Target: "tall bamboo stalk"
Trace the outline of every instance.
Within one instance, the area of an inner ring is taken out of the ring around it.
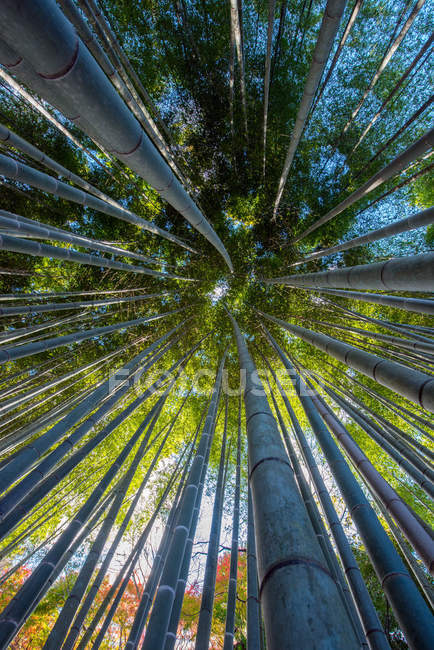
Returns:
[[[313,431],[319,443],[368,553],[374,568],[406,638],[411,647],[429,650],[434,641],[434,627],[431,614],[418,589],[410,577],[397,551],[385,532],[363,492],[327,428],[323,422],[311,398],[312,394],[293,368],[289,375],[308,418]]]
[[[328,0],[324,12],[310,68],[297,114],[282,172],[273,209],[273,220],[276,217],[292,162],[306,123],[307,117],[329,56],[346,4],[346,0]]]
[[[266,284],[286,284],[297,287],[302,284],[302,288],[315,289],[319,286],[320,290],[336,287],[365,290],[383,290],[428,292],[432,290],[434,279],[434,253],[423,253],[409,257],[393,258],[386,261],[318,272],[287,276],[262,280]],[[363,299],[363,294],[357,294],[357,299]],[[409,304],[413,299],[401,299]],[[378,296],[378,302],[383,298],[389,299],[389,297]],[[425,305],[429,306],[432,301],[424,301]],[[373,302],[371,294],[368,302]],[[352,292],[351,297],[355,297],[356,293]]]
[[[12,347],[5,346],[0,351],[0,365],[5,363],[60,347],[92,338],[93,337],[107,334],[124,329],[144,324],[173,314],[183,310],[182,308],[146,317],[118,323],[112,325],[85,330],[62,336],[45,339],[39,342],[20,345]]]
[[[102,526],[99,531],[80,570],[73,587],[65,602],[59,615],[44,645],[46,649],[57,650],[61,647],[65,648],[64,642],[70,626],[104,547],[131,482],[139,464],[145,455],[146,447],[153,429],[175,380],[174,379],[169,387],[159,399],[156,406],[154,418],[148,427],[143,421],[138,429],[142,433],[146,431],[131,463],[117,489],[111,506]],[[69,640],[67,647],[71,647]]]
[[[7,471],[0,471],[0,482],[3,489],[15,482],[18,476],[22,475],[34,461],[41,457],[49,448],[61,439],[67,430],[95,409],[96,405],[105,398],[109,397],[115,389],[119,387],[125,380],[129,381],[133,373],[146,357],[162,344],[181,327],[181,323],[148,346],[94,390],[76,407],[49,430],[39,437],[31,446],[21,449],[15,460],[7,465]]]
[[[329,538],[329,536],[314,498],[305,479],[304,480],[302,469],[291,443],[288,432],[281,421],[278,414],[278,406],[275,410],[278,416],[280,427],[288,454],[293,464],[297,483],[317,537],[322,549],[330,571],[339,586],[341,597],[347,610],[360,643],[361,647],[365,648],[369,647],[356,609],[346,580]]]
[[[319,471],[313,455],[289,400],[273,371],[278,390],[284,402],[295,434],[304,459],[322,507],[342,563],[363,627],[362,633],[366,638],[371,649],[381,649],[386,650],[391,649],[389,645],[359,568],[357,562],[335,509],[328,491]],[[271,393],[274,405],[292,462],[299,463],[293,449],[277,404],[273,394]],[[302,483],[304,490],[308,487]],[[330,556],[334,556],[332,548]],[[350,598],[350,612],[352,603]]]
[[[425,2],[425,0],[418,0],[409,16],[405,22],[396,38],[393,41],[384,56],[377,70],[369,84],[367,89],[364,92],[356,107],[353,111],[343,130],[342,135],[346,133],[350,125],[358,114],[367,97],[371,92],[396,51],[405,37],[415,19]]]
[[[230,16],[232,37],[235,43],[240,77],[240,84],[245,135],[248,139],[247,110],[247,104],[245,78],[244,59],[242,28],[242,20],[238,0],[229,0],[230,4]]]
[[[121,262],[90,254],[82,253],[66,248],[43,244],[8,235],[0,234],[0,250],[4,250],[32,256],[43,257],[69,261],[81,264],[86,264],[98,267],[118,270],[148,275],[162,279],[176,279],[180,280],[185,278],[171,274],[162,273],[143,267],[135,266]]]
[[[395,524],[387,512],[387,511],[378,499],[375,499],[378,507],[402,553],[406,562],[421,588],[428,602],[434,611],[434,589],[423,570],[414,556],[411,549],[402,535],[399,528]]]
[[[104,612],[116,592],[115,602],[111,606],[112,614],[107,616],[108,620],[107,625],[103,624],[97,636],[103,638],[113,615],[129,581],[132,572],[138,560],[157,517],[177,477],[176,474],[172,474],[167,483],[164,491],[154,511],[137,541],[116,577],[104,599],[87,627],[85,632],[78,645],[76,650],[84,650],[89,642]],[[182,477],[178,488],[182,488]],[[173,508],[175,507],[177,497],[175,497]],[[74,631],[74,623],[71,632]],[[91,600],[89,607],[93,604]]]
[[[262,644],[261,637],[260,606],[258,585],[257,561],[252,499],[250,487],[248,485],[248,526],[247,549],[247,650],[261,650]]]
[[[156,464],[162,450],[176,422],[177,418],[185,403],[190,393],[189,392],[171,422],[165,435],[155,455],[152,460],[123,520],[110,547],[86,597],[74,620],[73,624],[63,646],[63,650],[73,647],[88,612],[93,603],[96,594],[103,580],[128,524],[132,517],[139,500],[147,484],[149,478]],[[186,446],[181,454],[175,470],[171,475],[171,480],[176,476],[178,468],[182,461],[187,446]],[[181,484],[184,482],[181,477]],[[151,424],[155,423],[155,418]],[[193,446],[190,447],[192,452]]]
[[[314,291],[323,294],[337,295],[352,300],[382,305],[411,312],[434,315],[434,300],[409,297],[404,297],[381,294],[375,294],[358,291],[346,291],[324,287],[319,287],[299,286],[297,283],[297,288],[310,292]]]
[[[88,206],[96,210],[140,227],[184,247],[191,248],[177,237],[121,207],[117,207],[118,203],[103,200],[94,195],[72,186],[51,176],[6,156],[0,153],[0,173],[7,177],[18,181],[73,202],[84,206]]]
[[[115,180],[115,176],[107,166],[90,151],[80,143],[78,139],[58,120],[43,106],[44,105],[29,93],[8,74],[4,68],[0,68],[0,78],[4,80],[9,87],[29,104],[35,111],[41,115],[90,159],[101,168]],[[0,46],[4,44],[0,40]]]
[[[302,259],[289,265],[296,266],[315,259],[330,255],[356,247],[365,244],[370,243],[404,232],[429,225],[434,223],[434,208],[429,208],[411,216],[370,232],[338,245],[315,252]]]
[[[176,164],[170,151],[166,145],[150,115],[136,94],[132,94],[112,64],[108,56],[101,46],[72,0],[60,0],[59,3],[65,15],[75,27],[79,35],[105,73],[110,79],[116,89],[134,115],[143,127],[150,138],[158,150],[172,169],[182,181],[185,185],[186,182]]]
[[[347,40],[351,30],[356,20],[364,0],[356,0],[344,31],[335,54],[331,62],[323,82],[315,97],[314,101],[311,108],[311,114],[312,114],[321,98],[327,84],[330,78],[338,60]]]
[[[123,212],[132,219],[142,219],[125,208],[118,202],[95,187],[79,176],[70,171],[45,154],[39,149],[0,123],[0,141],[19,150],[50,169],[61,177],[65,178],[102,201],[111,205],[115,208]],[[148,226],[142,225],[145,229],[156,234],[162,234],[166,232],[158,228],[155,224],[143,220]],[[126,255],[138,259],[144,258],[136,253],[125,251]],[[180,244],[192,252],[195,250],[193,249],[179,240]],[[106,248],[117,250],[113,246],[106,246]]]
[[[169,141],[173,142],[173,138],[152,99],[144,87],[120,44],[107,19],[96,0],[79,1],[83,10],[91,21],[95,17],[95,26],[98,25],[105,40],[111,50],[110,54],[113,62],[133,95],[137,99],[137,94],[135,94],[135,86],[150,107]],[[129,76],[134,84],[129,84]],[[88,6],[92,14],[87,11]],[[119,66],[116,64],[119,60]]]
[[[265,179],[266,163],[267,124],[268,120],[269,97],[271,74],[271,56],[273,33],[275,8],[276,4],[275,0],[269,0],[268,7],[268,16],[267,41],[265,63],[264,86],[264,96],[263,119],[263,176]]]
[[[241,394],[240,396],[238,414],[237,454],[236,463],[236,473],[234,497],[231,546],[230,567],[226,613],[225,632],[223,650],[232,650],[234,643],[235,613],[237,590],[238,552],[239,538],[239,521],[240,499],[241,461]]]
[[[77,302],[50,303],[42,305],[24,305],[17,307],[6,307],[0,308],[0,317],[5,316],[28,314],[37,314],[55,311],[82,309],[127,303],[150,299],[168,295],[168,292],[148,294],[142,294],[126,297],[115,297],[104,300],[96,300]]]
[[[2,301],[27,300],[25,301],[34,300],[39,300],[55,298],[62,298],[78,296],[98,295],[132,293],[136,291],[145,291],[147,287],[140,287],[136,288],[131,288],[119,290],[102,290],[98,289],[87,291],[57,292],[27,292],[11,294],[0,294],[0,298]]]
[[[225,416],[219,466],[214,501],[204,578],[195,645],[195,650],[208,650],[210,641],[211,627],[212,622],[215,588],[218,560],[218,555],[220,540],[223,505],[225,486],[225,467],[228,409],[228,400],[226,396],[225,407]]]
[[[210,437],[205,457],[205,461],[203,465],[191,522],[185,548],[183,560],[176,587],[175,596],[165,641],[164,650],[173,650],[176,640],[176,636],[182,609],[183,602],[190,566],[195,535],[199,518],[202,499],[208,465],[208,461],[211,449],[211,444],[219,416],[217,416],[213,424],[212,434]],[[197,430],[199,432],[206,411],[205,409],[199,423]]]
[[[152,186],[203,235],[215,246],[232,271],[231,261],[221,241],[176,177],[157,151],[141,127],[106,76],[77,35],[74,29],[53,0],[25,0],[18,9],[15,4],[2,6],[2,25],[8,25],[7,30],[0,28],[0,35],[13,50],[18,46],[23,61],[31,61],[35,75],[26,81],[34,89],[42,78],[45,94],[49,94],[56,108],[75,121],[89,136],[93,137]],[[13,70],[20,79],[23,75],[22,67],[19,63]],[[44,43],[44,47],[38,47],[36,43]],[[63,73],[68,68],[68,74]]]
[[[345,210],[357,201],[406,168],[413,162],[419,158],[429,150],[434,145],[434,129],[429,130],[418,140],[390,162],[387,166],[375,174],[359,188],[353,192],[345,199],[310,226],[299,235],[293,239],[294,243],[299,241],[318,228]]]
[[[312,391],[310,399],[321,417],[334,433],[350,458],[362,475],[365,481],[370,485],[389,511],[396,519],[407,538],[423,560],[428,570],[434,572],[434,535],[429,534],[420,523],[409,506],[407,506],[391,486],[375,468],[350,435],[346,429],[317,393]],[[269,332],[265,329],[267,337],[279,356],[291,376],[295,371],[293,365]],[[307,386],[312,388],[311,384],[307,381]],[[292,375],[290,380],[294,381]]]
[[[259,314],[294,334],[315,347],[323,351],[352,368],[373,379],[382,385],[387,387],[419,405],[429,411],[434,412],[434,379],[419,371],[359,349],[328,336],[286,322],[273,316],[258,311]]]
[[[146,650],[156,650],[163,648],[173,605],[177,583],[182,565],[188,534],[193,515],[198,489],[207,448],[213,429],[213,424],[215,420],[224,364],[226,357],[226,352],[220,363],[217,373],[207,417],[195,458],[192,465],[184,497],[181,503],[177,521],[167,553],[167,560],[164,567],[152,610],[142,648]]]
[[[159,260],[123,249],[116,246],[109,245],[99,241],[79,235],[71,233],[65,230],[44,224],[4,210],[0,210],[0,226],[5,228],[4,234],[20,235],[25,238],[46,239],[72,244],[97,251],[105,252],[117,256],[121,256],[135,259],[152,264],[162,264]]]
[[[272,650],[291,648],[310,647],[323,643],[332,645],[336,649],[358,647],[358,643],[334,581],[331,577],[296,484],[290,464],[262,385],[258,378],[255,366],[234,317],[230,316],[237,342],[241,370],[246,373],[244,397],[246,411],[250,474],[249,479],[252,492],[258,559],[259,591],[263,613],[268,647]],[[315,616],[307,626],[308,611],[315,611]],[[292,631],[288,637],[288,626]]]

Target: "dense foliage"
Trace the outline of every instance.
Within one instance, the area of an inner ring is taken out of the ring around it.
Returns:
[[[430,106],[384,148],[387,143],[429,98],[431,91],[424,58],[355,149],[364,129],[429,37],[433,25],[427,2],[343,138],[342,131],[388,48],[388,40],[407,15],[405,2],[366,0],[321,96],[310,115],[292,167],[277,219],[272,220],[272,209],[286,151],[314,49],[324,6],[324,1],[278,0],[275,10],[265,177],[262,170],[263,83],[268,4],[260,0],[243,3],[243,36],[246,77],[248,134],[244,132],[238,64],[233,107],[230,100],[230,4],[213,0],[104,0],[102,4],[124,49],[170,132],[175,159],[189,183],[189,190],[228,250],[235,269],[231,275],[216,250],[136,174],[107,157],[67,119],[60,118],[96,159],[77,148],[3,83],[0,89],[0,117],[3,124],[136,213],[175,234],[195,248],[196,254],[125,222],[5,178],[1,185],[2,209],[154,257],[156,269],[175,273],[195,281],[162,280],[142,275],[5,252],[0,255],[0,292],[23,295],[35,292],[94,292],[82,299],[110,298],[110,291],[162,294],[156,298],[80,311],[26,315],[3,320],[5,333],[45,324],[44,337],[130,320],[182,307],[185,311],[142,325],[4,364],[0,378],[2,393],[15,384],[23,389],[37,370],[38,387],[117,350],[117,354],[104,365],[97,364],[10,411],[0,424],[0,442],[91,386],[139,352],[142,341],[154,340],[185,318],[190,319],[181,340],[167,352],[140,384],[142,388],[170,367],[202,337],[208,335],[188,363],[168,399],[157,425],[159,431],[172,420],[188,390],[193,389],[175,424],[129,529],[123,552],[127,554],[154,509],[186,443],[190,441],[205,406],[219,359],[228,345],[228,384],[235,389],[239,382],[237,353],[223,303],[235,313],[260,370],[265,368],[262,352],[283,370],[261,333],[255,308],[294,323],[322,331],[392,358],[395,351],[369,337],[369,332],[392,333],[369,318],[429,327],[433,322],[426,316],[340,298],[325,299],[303,290],[264,285],[260,279],[290,273],[289,266],[304,253],[339,242],[432,205],[430,156],[418,161],[302,241],[297,248],[290,241],[426,132]],[[57,533],[91,491],[96,478],[115,457],[149,409],[148,401],[97,448],[2,543],[5,572],[16,562],[23,565],[6,583],[1,597],[7,600],[42,553],[37,547]],[[350,391],[376,413],[392,421],[410,436],[417,435],[412,425],[343,374],[345,366],[270,323],[272,333],[299,362]],[[308,272],[430,250],[434,237],[432,227],[426,232],[417,231],[314,261],[300,267]],[[418,515],[433,523],[426,495],[354,422],[347,420],[348,429],[376,467]],[[72,561],[19,636],[14,648],[41,647],[70,577],[77,569]],[[349,517],[344,520],[384,623],[388,621],[391,644],[398,648],[405,645]],[[107,647],[124,643],[142,583],[130,585],[113,625]],[[228,432],[233,438],[229,453],[228,492],[224,521],[230,522],[235,468],[238,397],[230,397]],[[220,558],[213,631],[216,648],[224,630],[228,556]],[[191,620],[200,602],[200,584],[194,582],[188,590],[182,617],[184,638],[189,640],[195,629]],[[245,642],[245,621],[241,605],[245,596],[245,564],[241,553],[236,641]],[[207,492],[210,498],[215,484],[223,425],[221,415],[212,452]],[[362,383],[412,412],[421,413],[411,403],[365,377]],[[247,460],[243,441],[241,546],[245,546]],[[335,325],[351,323],[351,316],[338,307],[357,311],[355,326],[364,330],[363,338],[336,329]],[[152,459],[145,456],[127,494],[132,497]],[[289,383],[285,382],[297,415],[308,433],[308,421]],[[328,475],[328,485],[340,515],[346,516],[337,487]],[[10,148],[6,153],[46,172],[45,167]],[[332,54],[337,46],[353,7],[352,1],[347,5]],[[321,453],[312,439],[314,452],[327,473]],[[196,570],[201,577],[202,563],[198,557]]]

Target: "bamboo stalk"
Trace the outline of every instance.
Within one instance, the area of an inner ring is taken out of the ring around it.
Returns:
[[[430,376],[419,371],[359,349],[328,336],[295,325],[289,324],[282,320],[257,310],[258,314],[289,331],[315,347],[321,350],[350,367],[373,379],[382,385],[387,387],[419,405],[430,412],[434,412],[434,380]]]
[[[257,561],[252,499],[250,487],[248,485],[248,526],[247,549],[247,646],[248,650],[261,650],[262,645],[261,634],[261,623],[260,606],[258,586]]]
[[[431,292],[434,282],[434,253],[423,253],[407,257],[393,258],[386,261],[318,272],[262,280],[266,284],[287,284],[296,287],[301,284],[303,288],[315,289],[318,287],[327,289],[336,287],[365,290],[382,290]],[[357,294],[359,300],[364,294]],[[425,301],[425,304],[429,304],[433,301]],[[400,299],[407,301],[412,299]]]
[[[194,511],[195,503],[207,449],[213,430],[222,378],[223,369],[226,357],[226,352],[219,365],[206,420],[194,461],[190,470],[189,477],[184,497],[181,503],[176,525],[167,552],[167,558],[155,598],[142,648],[146,650],[157,650],[163,648],[173,605],[177,583],[182,565],[188,534]]]
[[[175,591],[175,596],[165,640],[164,650],[173,650],[176,642],[176,636],[182,609],[183,602],[190,566],[195,535],[199,518],[201,505],[207,470],[209,457],[211,449],[211,443],[219,416],[218,414],[213,424],[212,434],[209,441],[203,466],[199,484],[192,518],[186,543],[182,564]],[[200,430],[206,411],[206,407],[198,424],[196,436]]]
[[[256,369],[236,322],[229,313],[237,342],[241,370],[245,372],[244,400],[246,411],[250,470],[249,479],[252,492],[258,560],[259,591],[265,624],[267,647],[278,650],[315,646],[322,643],[331,644],[334,649],[359,647],[351,622],[340,598],[337,586],[331,577],[324,557],[295,481],[292,469]],[[308,611],[315,611],[315,616],[307,625]],[[286,634],[289,626],[292,635]]]
[[[320,258],[350,249],[359,246],[377,241],[381,239],[390,237],[397,234],[418,228],[427,226],[434,223],[434,208],[429,208],[411,216],[388,225],[373,231],[365,235],[360,236],[338,245],[315,252],[302,259],[289,265],[290,267],[299,265],[315,259]]]
[[[278,187],[273,209],[273,220],[275,220],[293,159],[304,129],[308,114],[327,62],[346,4],[346,0],[328,0],[324,12],[310,68],[296,118]]]
[[[73,343],[76,343],[96,336],[100,336],[124,329],[144,324],[182,311],[185,308],[182,308],[150,316],[143,318],[126,321],[112,325],[95,328],[58,337],[49,338],[39,342],[20,345],[12,347],[6,346],[0,349],[0,365],[5,363],[60,347]]]
[[[87,134],[103,144],[118,158],[144,179],[186,219],[217,248],[232,271],[232,264],[222,242],[153,145],[146,134],[117,93],[115,89],[82,42],[69,22],[53,0],[24,1],[19,10],[15,5],[6,5],[2,7],[3,24],[8,24],[7,30],[0,29],[0,33],[8,45],[13,49],[19,44],[19,55],[25,60],[31,61],[35,75],[26,81],[34,88],[43,77],[44,94],[49,94],[57,108],[67,116],[75,118],[75,123],[81,126]],[[13,68],[19,79],[23,74],[22,65],[18,64]],[[35,47],[35,38],[45,43],[45,48]],[[70,67],[69,74],[62,74],[65,66]]]
[[[329,221],[382,184],[408,167],[408,165],[416,160],[429,150],[434,145],[434,128],[424,134],[421,138],[399,155],[385,167],[374,175],[359,188],[353,192],[345,199],[310,226],[299,235],[293,239],[293,243],[297,242],[305,238],[309,234],[325,223]]]
[[[236,462],[236,472],[233,511],[232,532],[230,566],[226,612],[225,632],[223,650],[232,650],[234,643],[235,619],[235,612],[237,592],[238,549],[239,545],[239,521],[240,499],[241,461],[241,396],[240,394],[238,413],[237,455]]]
[[[317,466],[316,462],[292,407],[287,396],[270,366],[279,392],[284,402],[297,440],[323,510],[338,551],[354,600],[363,628],[362,634],[366,639],[371,649],[390,649],[383,629],[359,568],[357,562],[335,509],[328,491]],[[275,408],[292,462],[298,463],[281,415],[273,394],[271,392]]]
[[[413,647],[429,650],[434,641],[434,628],[431,614],[418,589],[410,577],[401,559],[381,525],[374,511],[367,500],[361,488],[320,416],[311,398],[312,394],[293,368],[289,375],[308,418],[313,431],[320,445],[339,488],[370,557],[373,566],[408,642]]]
[[[219,466],[214,501],[205,571],[195,644],[195,650],[208,650],[210,641],[211,627],[212,622],[215,588],[218,560],[218,555],[220,540],[226,474],[225,469],[226,442],[227,436],[228,401],[226,396],[225,407],[225,416]]]

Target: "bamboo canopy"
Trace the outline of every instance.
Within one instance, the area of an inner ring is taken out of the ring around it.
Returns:
[[[270,650],[433,649],[434,498],[434,211],[431,192],[433,130],[429,120],[434,96],[427,82],[434,43],[426,0],[378,3],[374,0],[311,2],[229,0],[225,3],[93,0],[3,0],[0,11],[0,648],[175,650],[179,648]]]

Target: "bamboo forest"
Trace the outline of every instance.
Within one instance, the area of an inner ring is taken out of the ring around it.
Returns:
[[[0,0],[0,649],[287,650],[434,650],[434,363],[433,2],[424,0]]]

